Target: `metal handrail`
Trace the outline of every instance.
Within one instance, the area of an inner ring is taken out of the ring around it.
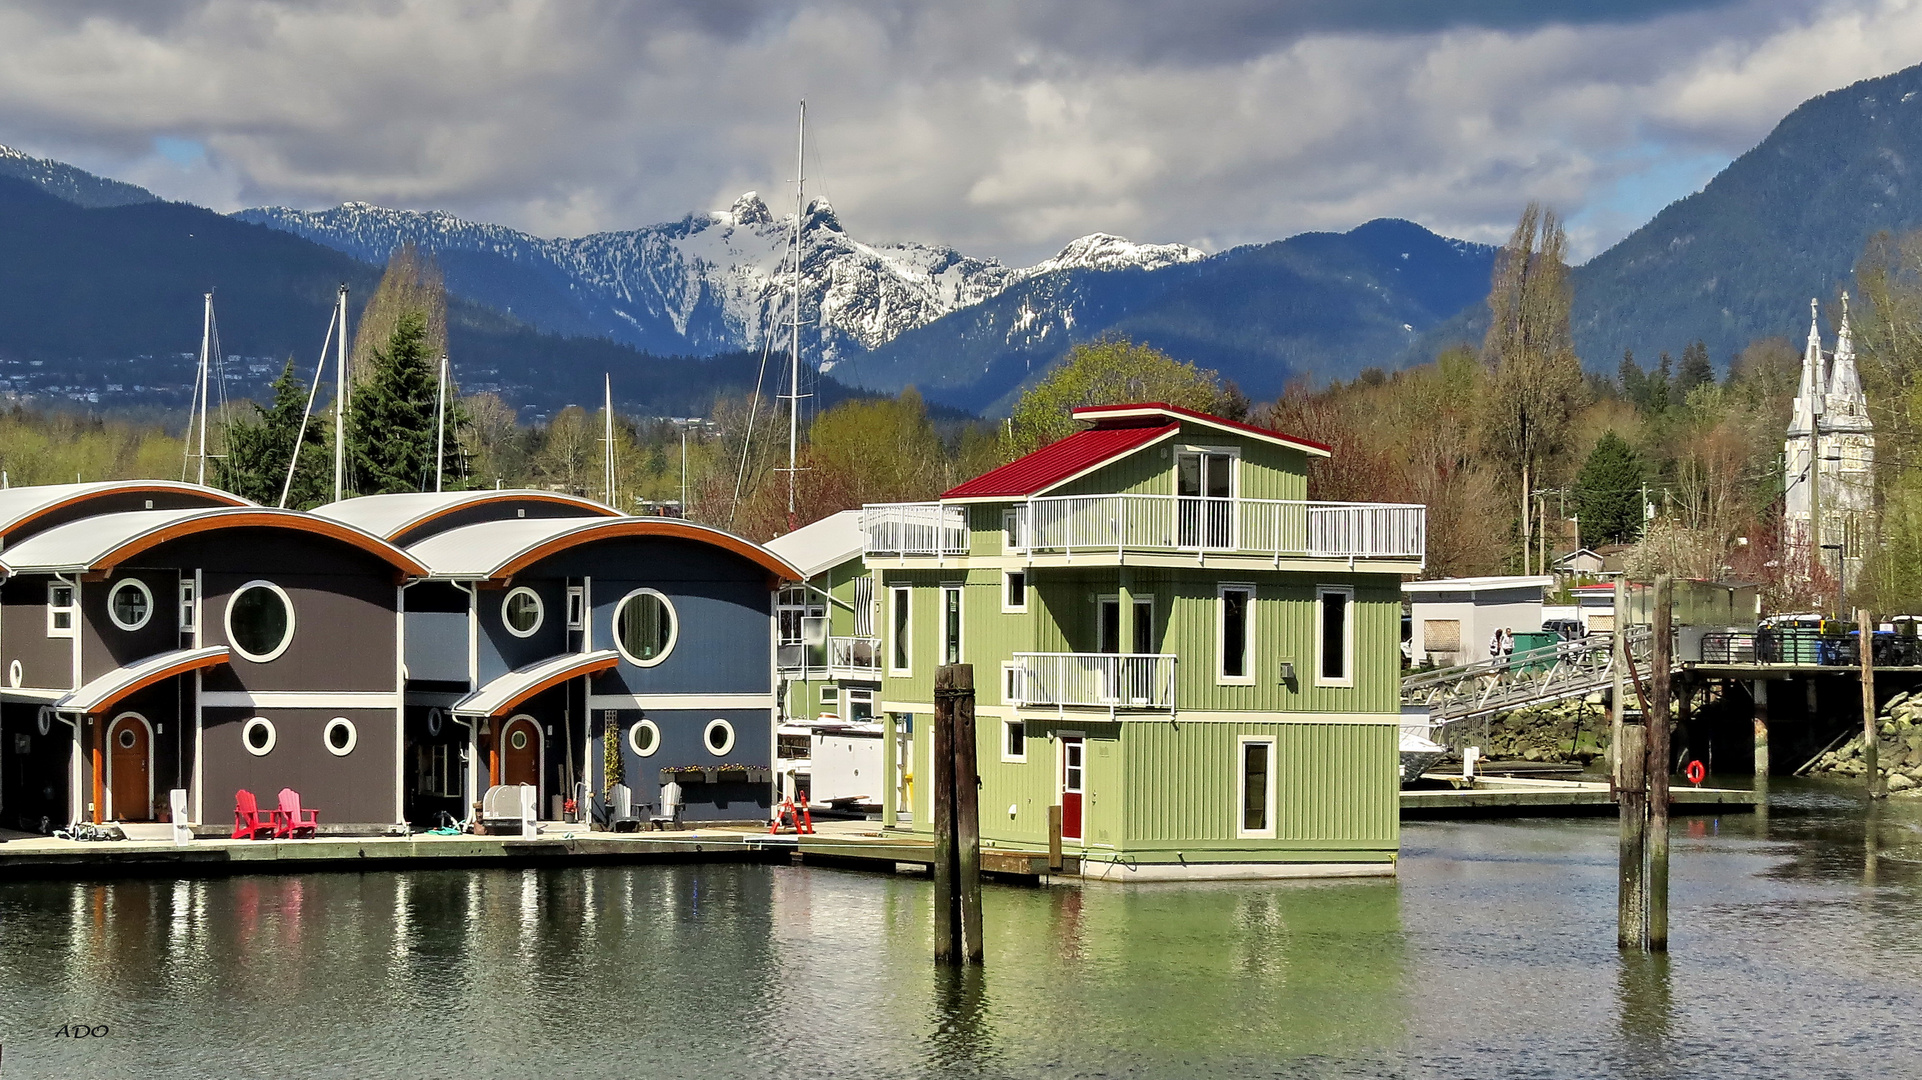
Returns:
[[[1027,550],[1034,552],[1163,551],[1290,557],[1424,558],[1426,507],[1415,504],[1344,503],[1149,494],[1106,494],[1102,495],[1036,497],[1019,507],[1018,528]]]
[[[967,553],[969,541],[965,511],[960,507],[925,501],[921,503],[870,504],[862,508],[859,519],[865,551],[871,554],[922,555],[959,555]]]
[[[1586,695],[1614,682],[1613,634],[1595,634],[1483,661],[1406,676],[1401,685],[1402,705],[1427,708],[1432,726]],[[1624,631],[1630,657],[1645,677],[1652,654],[1652,636],[1647,626],[1632,626]]]
[[[1171,654],[1059,653],[1015,652],[1009,691],[1014,704],[1025,707],[1080,707],[1174,711],[1175,705],[1177,657]]]
[[[845,670],[878,673],[880,666],[881,646],[879,637],[865,636],[830,636],[827,640],[827,665],[830,670]]]

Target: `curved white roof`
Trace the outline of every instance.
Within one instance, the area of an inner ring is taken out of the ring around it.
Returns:
[[[541,550],[625,535],[660,535],[706,542],[744,556],[789,579],[800,580],[795,568],[763,547],[722,530],[673,518],[651,517],[518,519],[470,524],[428,537],[409,545],[405,550],[428,568],[431,577],[443,579],[488,579],[510,574],[529,557],[539,557]]]
[[[764,546],[794,565],[810,579],[834,567],[863,554],[865,537],[859,526],[861,510],[848,510],[834,514],[770,541]]]
[[[122,491],[163,491],[202,495],[213,501],[233,506],[252,506],[250,501],[228,492],[202,485],[162,480],[125,480],[12,487],[0,490],[0,534],[9,531],[21,523],[62,505],[90,497]]]
[[[410,574],[421,575],[427,571],[404,551],[371,534],[342,522],[322,520],[300,511],[248,506],[243,507],[129,511],[92,516],[59,525],[21,541],[0,554],[0,562],[9,572],[82,572],[98,568],[102,562],[132,546],[136,551],[188,533],[229,526],[277,526],[334,536],[380,557]]]
[[[477,491],[398,493],[357,497],[315,508],[313,514],[351,525],[379,536],[391,538],[421,523],[465,507],[495,501],[535,499],[561,504],[578,511],[579,517],[615,517],[619,512],[596,501],[571,495],[531,489],[490,489]]]

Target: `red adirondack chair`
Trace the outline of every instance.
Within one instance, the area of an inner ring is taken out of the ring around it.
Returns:
[[[231,838],[261,839],[272,838],[276,832],[276,823],[272,811],[264,816],[259,810],[255,797],[251,791],[241,789],[236,792],[235,819],[236,824]]]
[[[314,837],[317,833],[317,810],[301,808],[299,793],[289,788],[283,788],[278,794],[278,808],[274,813],[276,836],[281,838],[300,837]]]

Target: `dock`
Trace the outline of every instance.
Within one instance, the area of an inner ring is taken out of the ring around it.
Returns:
[[[1438,786],[1402,790],[1399,797],[1403,820],[1485,816],[1571,816],[1617,813],[1618,805],[1608,783],[1600,781],[1513,777],[1478,776],[1465,784],[1460,776],[1430,773],[1422,778]],[[1677,816],[1753,812],[1761,798],[1752,790],[1678,785],[1670,788],[1673,811]]]

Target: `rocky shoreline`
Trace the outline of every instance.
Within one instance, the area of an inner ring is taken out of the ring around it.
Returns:
[[[1461,721],[1461,731],[1450,733],[1449,743],[1452,747],[1479,746],[1484,760],[1518,761],[1586,765],[1606,755],[1610,739],[1609,712],[1600,694],[1518,710],[1486,719]]]
[[[1904,692],[1891,697],[1878,716],[1878,764],[1886,779],[1889,794],[1922,797],[1922,692]],[[1859,779],[1867,773],[1863,737],[1859,733],[1839,746],[1822,754],[1805,772],[1810,776]]]

